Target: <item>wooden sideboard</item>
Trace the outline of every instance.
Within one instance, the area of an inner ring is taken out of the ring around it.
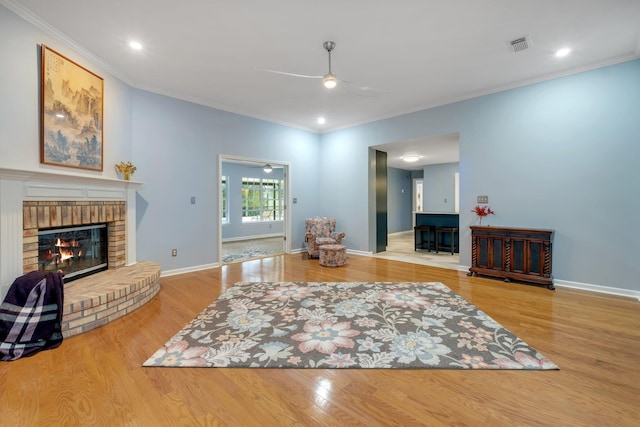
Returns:
[[[546,285],[551,290],[555,289],[551,276],[552,244],[553,230],[498,227],[490,226],[470,226],[472,233],[472,260],[468,275],[484,275],[504,278],[505,281],[516,280]]]

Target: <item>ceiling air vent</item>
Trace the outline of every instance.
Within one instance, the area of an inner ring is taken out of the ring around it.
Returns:
[[[510,45],[514,52],[519,52],[528,49],[530,46],[530,42],[529,38],[525,36],[517,39],[510,42]]]

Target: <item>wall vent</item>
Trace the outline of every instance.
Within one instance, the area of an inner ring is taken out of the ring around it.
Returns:
[[[510,41],[510,45],[512,49],[515,53],[528,49],[531,45],[529,38],[526,36]]]

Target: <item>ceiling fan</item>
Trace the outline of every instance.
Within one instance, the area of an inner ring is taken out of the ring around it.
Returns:
[[[295,77],[314,79],[322,79],[323,86],[328,89],[332,89],[338,86],[352,94],[362,96],[376,96],[381,92],[385,92],[384,90],[373,88],[368,86],[364,86],[348,81],[340,79],[332,72],[331,54],[336,45],[334,41],[325,41],[322,46],[328,52],[328,73],[321,75],[310,75],[293,73],[275,70],[258,68],[257,70],[278,74]]]

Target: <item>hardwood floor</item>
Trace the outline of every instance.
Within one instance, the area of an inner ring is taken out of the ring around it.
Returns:
[[[344,268],[319,268],[317,260],[306,260],[302,255],[282,255],[162,279],[162,289],[156,298],[133,313],[103,327],[65,340],[60,348],[12,362],[0,362],[0,426],[185,426],[208,425],[249,426],[417,426],[512,426],[533,425],[566,426],[636,426],[640,415],[640,303],[633,299],[559,288],[555,292],[539,287],[503,282],[495,279],[468,277],[462,272],[368,257],[350,256]],[[221,291],[241,281],[441,281],[559,365],[560,371],[358,370],[279,369],[142,368],[141,363],[219,295]]]

